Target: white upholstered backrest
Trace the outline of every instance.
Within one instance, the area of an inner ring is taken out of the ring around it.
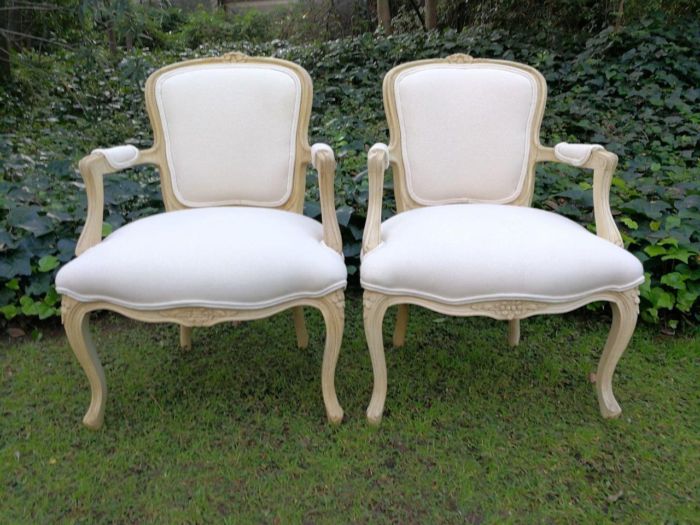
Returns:
[[[194,63],[166,71],[158,76],[153,89],[159,121],[162,127],[162,140],[173,193],[179,202],[188,207],[228,205],[280,206],[289,198],[293,185],[302,88],[297,74],[281,64],[224,62]]]
[[[485,202],[500,203],[511,202],[520,194],[532,164],[531,159],[533,138],[539,131],[543,98],[543,82],[525,69],[495,62],[477,63],[450,63],[439,61],[407,68],[396,75],[393,84],[394,99],[407,192],[414,201],[422,205],[433,205],[460,202]]]

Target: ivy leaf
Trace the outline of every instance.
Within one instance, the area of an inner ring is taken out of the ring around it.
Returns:
[[[666,274],[662,276],[660,282],[665,285],[669,286],[678,290],[686,289],[685,281],[688,277],[678,272],[671,272],[673,273]]]
[[[669,216],[666,218],[665,225],[665,229],[668,230],[682,226],[681,225],[681,218],[677,216]]]
[[[36,307],[38,316],[40,320],[43,320],[53,316],[56,311],[56,309],[42,302],[38,302]]]
[[[49,306],[52,306],[59,302],[61,296],[57,293],[56,288],[52,286],[44,298],[43,303]]]
[[[7,279],[11,279],[17,276],[26,276],[31,275],[31,258],[28,252],[23,250],[19,250],[0,261],[0,278]]]
[[[28,295],[37,296],[42,296],[50,290],[52,282],[52,275],[48,273],[34,275],[29,285],[24,288],[24,293]]]
[[[343,249],[343,253],[345,257],[354,257],[359,255],[361,251],[362,246],[360,242],[353,242],[344,244]]]
[[[52,230],[52,221],[46,217],[39,214],[39,208],[33,207],[18,207],[11,210],[7,216],[7,223],[12,226],[18,228],[28,231],[37,237],[46,234]]]
[[[630,211],[638,213],[653,219],[663,219],[663,213],[671,207],[668,203],[661,201],[651,201],[642,198],[638,198],[623,204],[621,207],[624,211]]]
[[[667,291],[660,287],[651,287],[648,294],[647,293],[645,299],[649,300],[653,306],[656,310],[664,308],[665,309],[672,309],[674,304],[674,297]]]
[[[678,240],[672,237],[667,237],[663,239],[662,239],[657,242],[657,245],[668,245],[676,247],[679,245]]]
[[[662,246],[658,245],[651,245],[644,248],[644,252],[651,257],[656,257],[654,256],[662,255],[667,253],[667,249]]]
[[[321,214],[321,209],[319,204],[315,202],[305,202],[304,207],[304,215],[313,218],[318,218]]]
[[[16,245],[11,235],[4,229],[0,227],[0,251],[10,248],[14,248]]]
[[[687,264],[689,257],[697,254],[682,248],[673,248],[666,253],[661,259],[664,261],[669,260],[678,260],[683,262]]]
[[[50,255],[45,256],[40,258],[38,265],[38,270],[43,273],[48,272],[56,268],[60,264],[58,259],[54,256]]]
[[[25,295],[20,298],[21,313],[26,316],[34,316],[39,314],[39,307],[42,303],[38,301],[35,302],[31,297]]]
[[[350,220],[351,214],[352,216],[353,211],[352,207],[348,206],[340,206],[336,211],[338,222],[341,226],[347,226]]]
[[[700,295],[697,291],[683,290],[679,290],[676,295],[676,306],[680,311],[685,312],[690,312],[695,302]]]
[[[0,307],[0,311],[4,316],[6,320],[9,320],[13,318],[17,315],[18,315],[19,311],[16,306],[12,304],[10,304]]]
[[[75,251],[76,241],[71,239],[62,239],[57,242],[57,247],[59,251],[58,259],[62,262],[67,262],[73,258]]]
[[[632,219],[628,217],[624,217],[620,218],[620,220],[625,225],[632,230],[637,230],[639,227],[638,223]]]

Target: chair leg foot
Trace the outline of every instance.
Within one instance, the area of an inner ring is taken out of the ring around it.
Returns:
[[[322,301],[323,305],[321,309],[326,326],[326,339],[322,367],[322,392],[328,420],[333,424],[338,424],[342,421],[344,413],[342,408],[338,401],[334,383],[336,366],[341,347],[344,324],[344,296],[343,291],[339,290],[324,297]],[[303,315],[301,307],[297,310]],[[297,317],[295,308],[295,322]]]
[[[393,346],[397,348],[402,347],[405,343],[409,313],[409,304],[400,304],[398,308],[395,327],[393,335]]]
[[[70,346],[88,378],[91,389],[91,400],[90,405],[83,419],[83,424],[90,429],[97,430],[103,426],[105,405],[107,394],[107,388],[103,368],[95,350],[89,329],[89,313],[80,302],[64,296],[62,300],[62,314],[64,326]]]
[[[364,309],[364,326],[374,374],[374,386],[371,400],[367,410],[367,418],[370,424],[377,425],[381,422],[387,391],[387,375],[382,332],[383,320],[387,307],[384,295],[366,290],[363,297]]]
[[[508,321],[508,343],[510,347],[514,347],[518,345],[520,341],[520,319],[513,319]]]
[[[193,328],[188,326],[180,325],[180,347],[184,350],[191,350],[192,346],[192,334]]]
[[[297,344],[298,348],[303,349],[307,348],[309,343],[309,336],[306,327],[305,323],[303,307],[300,306],[292,308],[295,329],[297,340]]]
[[[614,418],[619,417],[622,411],[613,393],[612,384],[612,379],[617,363],[627,347],[635,329],[638,315],[638,290],[634,289],[619,294],[619,301],[611,302],[612,314],[612,325],[597,369],[595,386],[602,418]]]

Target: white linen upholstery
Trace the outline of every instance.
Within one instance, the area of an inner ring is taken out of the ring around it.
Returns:
[[[162,213],[139,220],[121,228],[62,268],[56,278],[56,291],[80,301],[104,301],[136,309],[159,309],[189,306],[252,309],[266,307],[303,297],[319,297],[346,286],[346,270],[342,256],[324,245],[321,223],[296,213],[270,209],[241,207],[237,208],[203,208]]]
[[[536,80],[528,73],[518,68],[495,64],[430,64],[409,69],[397,76],[395,83],[395,94],[407,188],[411,197],[420,204],[433,205],[461,202],[509,202],[517,196],[527,173],[532,137],[539,127],[535,112],[538,96]]]
[[[361,268],[362,287],[387,294],[417,296],[449,304],[463,304],[486,300],[519,299],[549,302],[571,301],[598,291],[623,291],[639,285],[644,281],[642,265],[633,255],[566,218],[550,212],[525,207],[487,204],[460,204],[420,208],[400,213],[382,224],[382,244],[364,256]]]
[[[583,166],[589,159],[593,151],[601,151],[605,149],[600,145],[592,144],[571,144],[564,142],[556,144],[554,148],[555,157],[562,162],[578,167]]]
[[[188,207],[203,207],[225,205],[280,206],[290,195],[295,164],[296,137],[301,96],[301,82],[292,70],[279,66],[266,64],[224,63],[180,67],[162,75],[155,86],[155,95],[164,132],[167,162],[175,196]]]
[[[103,155],[110,166],[115,169],[125,169],[135,164],[138,159],[139,151],[134,145],[123,145],[106,148],[95,149],[90,153]]]

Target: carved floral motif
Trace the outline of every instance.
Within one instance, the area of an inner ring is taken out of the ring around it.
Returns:
[[[189,325],[202,325],[213,324],[218,321],[223,320],[233,319],[240,316],[240,312],[235,310],[225,309],[195,308],[180,308],[176,309],[158,311],[158,314],[165,319],[172,320],[181,321]]]
[[[463,307],[479,312],[489,312],[506,319],[517,319],[525,315],[539,310],[543,307],[538,303],[529,301],[511,300],[513,301],[503,301],[485,302],[466,305]]]
[[[475,59],[470,55],[458,53],[459,54],[454,54],[447,57],[446,60],[448,63],[465,64],[472,63]]]
[[[65,297],[61,301],[61,321],[63,325],[67,317],[70,313],[75,304],[75,302]]]
[[[345,299],[344,294],[341,290],[330,295],[328,298],[333,305],[340,310],[344,310],[345,306]]]
[[[222,59],[228,62],[239,63],[244,62],[248,60],[249,56],[240,52],[236,51],[234,52],[230,52],[222,55],[221,59]]]
[[[640,291],[638,287],[625,292],[631,296],[634,304],[634,308],[637,315],[639,314],[640,295]]]
[[[365,310],[369,310],[374,308],[378,303],[387,299],[387,296],[383,295],[383,294],[365,291],[363,295],[363,305]]]

